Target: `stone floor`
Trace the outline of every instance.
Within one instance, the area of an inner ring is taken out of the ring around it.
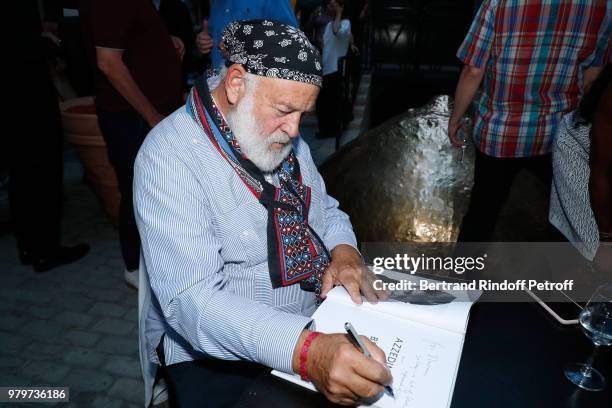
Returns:
[[[123,283],[123,265],[120,255],[117,233],[108,221],[91,189],[82,182],[82,170],[73,150],[66,150],[64,242],[89,242],[92,251],[79,262],[59,268],[47,273],[37,274],[30,268],[19,264],[12,235],[6,234],[0,237],[0,271],[2,282],[0,290],[0,386],[28,386],[32,385],[67,386],[71,387],[71,407],[119,407],[142,406],[142,384],[138,360],[137,327],[137,294]]]
[[[83,181],[82,167],[73,149],[67,148],[65,156],[65,194],[63,239],[65,243],[88,242],[92,251],[79,262],[41,274],[34,273],[30,267],[19,265],[13,236],[7,232],[0,237],[0,386],[70,386],[70,403],[57,405],[73,407],[103,408],[143,406],[143,387],[138,360],[137,325],[137,293],[123,282],[123,264],[120,253],[117,231],[111,226],[93,192]],[[316,163],[320,164],[335,151],[334,139],[315,139],[316,121],[312,115],[304,119],[301,132],[310,145]],[[355,110],[356,117],[342,139],[342,144],[356,137],[363,124],[369,84],[369,76],[365,76]],[[6,190],[0,190],[0,220],[7,220],[8,212]]]

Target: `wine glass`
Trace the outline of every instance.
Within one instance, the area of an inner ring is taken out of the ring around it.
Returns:
[[[591,391],[599,391],[604,389],[606,382],[604,376],[592,366],[598,347],[612,345],[612,284],[606,284],[598,287],[587,304],[582,311],[579,318],[582,330],[591,340],[594,344],[595,348],[586,364],[580,363],[576,363],[572,364],[565,369],[565,376],[576,385],[583,389]]]

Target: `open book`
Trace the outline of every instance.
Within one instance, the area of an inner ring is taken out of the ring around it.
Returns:
[[[343,287],[336,287],[329,293],[327,298],[312,316],[317,330],[324,333],[344,333],[344,323],[350,321],[359,334],[368,337],[384,351],[387,357],[387,364],[393,375],[393,387],[395,399],[385,393],[372,406],[383,408],[397,407],[432,408],[442,408],[450,406],[471,305],[481,294],[477,291],[448,291],[446,295],[450,303],[431,305],[414,304],[399,300],[384,301],[374,305],[365,302],[361,305],[354,304]],[[315,391],[313,384],[302,381],[298,375],[292,375],[274,370],[273,374],[284,379]],[[386,271],[383,275],[394,280],[406,280],[418,282],[424,278],[396,272]],[[392,297],[406,300],[405,293],[392,293]]]

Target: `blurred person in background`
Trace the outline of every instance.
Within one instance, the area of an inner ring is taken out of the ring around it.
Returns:
[[[311,37],[314,45],[322,52],[323,42],[323,34],[327,24],[334,20],[335,8],[330,5],[330,0],[323,0],[320,5],[311,14],[310,20],[307,25],[309,37]]]
[[[134,162],[139,149],[149,131],[167,115],[183,105],[181,59],[184,54],[184,46],[181,40],[170,35],[158,11],[150,0],[134,0],[127,2],[116,0],[82,0],[79,5],[83,31],[93,65],[97,67],[96,76],[96,106],[99,124],[106,142],[110,161],[116,171],[121,197],[119,223],[119,232],[122,254],[125,265],[124,276],[127,284],[137,289],[140,252],[140,240],[134,216],[132,189]]]
[[[298,0],[296,4],[296,10],[299,14],[300,24],[301,28],[307,35],[312,42],[312,34],[311,17],[317,10],[321,6],[322,0]]]
[[[344,2],[335,0],[324,3],[326,13],[331,19],[325,26],[322,37],[323,84],[316,106],[319,129],[318,138],[339,138],[342,132],[342,116],[345,110],[342,95],[342,76],[338,69],[338,60],[346,55],[352,40],[351,25],[350,20],[345,16]]]
[[[5,123],[14,123],[18,126],[15,132],[5,130],[0,155],[8,170],[8,190],[12,224],[16,238],[19,258],[22,264],[31,265],[35,271],[42,272],[79,260],[88,252],[90,246],[83,244],[68,247],[60,244],[63,192],[63,133],[56,89],[53,85],[46,58],[44,41],[55,37],[51,32],[42,39],[43,29],[36,1],[7,2],[5,7],[11,22],[17,22],[7,32],[10,58],[5,61],[6,73],[11,82],[5,89],[10,102],[5,111]]]
[[[296,27],[298,26],[296,17],[291,4],[290,0],[264,0],[255,2],[247,0],[217,0],[211,1],[209,18],[203,20],[201,32],[196,36],[196,43],[199,51],[205,55],[210,53],[212,62],[212,68],[216,69],[220,69],[223,62],[223,58],[219,46],[221,39],[221,34],[229,22],[246,20],[267,19],[284,23]]]
[[[352,86],[351,93],[351,115],[352,113],[352,107],[355,103],[362,74],[362,59],[361,52],[366,49],[367,43],[366,32],[370,13],[368,0],[351,0],[347,3],[348,13],[348,17],[351,23],[352,42],[349,51],[349,72],[351,76],[351,82]]]
[[[465,142],[458,137],[461,119],[479,90],[473,136],[476,147],[475,174],[470,204],[459,233],[458,242],[487,242],[492,238],[498,216],[505,202],[516,174],[523,169],[531,170],[543,183],[546,189],[550,189],[552,174],[550,154],[557,129],[563,115],[577,106],[582,90],[600,73],[611,30],[612,2],[604,0],[587,1],[577,0],[528,1],[524,0],[484,0],[457,55],[464,64],[456,90],[454,108],[449,120],[448,131],[450,142],[459,147]],[[555,235],[553,229],[549,227],[550,235]]]
[[[549,218],[551,223],[560,230],[567,239],[574,244],[581,254],[589,260],[594,260],[595,266],[612,273],[612,260],[610,250],[599,244],[612,242],[612,64],[608,64],[583,97],[577,110],[564,116],[555,139],[552,158],[553,168],[553,178]]]
[[[94,90],[93,75],[87,55],[80,28],[80,17],[78,11],[78,0],[40,0],[39,4],[43,15],[43,34],[58,44],[58,56],[63,62],[61,71],[66,76],[71,92],[64,92],[64,89],[59,89],[61,96],[71,97],[92,95]]]
[[[193,28],[192,20],[188,6],[180,0],[153,0],[153,3],[158,10],[167,29],[170,34],[177,39],[177,46],[183,48],[182,56],[183,90],[188,90],[187,79],[189,72],[193,70],[195,62],[193,58],[193,54],[195,47],[195,34]]]

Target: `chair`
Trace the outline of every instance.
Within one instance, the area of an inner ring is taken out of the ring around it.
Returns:
[[[144,404],[145,408],[149,407],[153,398],[153,389],[157,372],[157,365],[150,361],[147,354],[145,336],[145,325],[147,314],[151,301],[151,290],[148,276],[142,253],[140,257],[139,272],[138,308],[139,355],[141,370],[145,388],[145,397]]]

